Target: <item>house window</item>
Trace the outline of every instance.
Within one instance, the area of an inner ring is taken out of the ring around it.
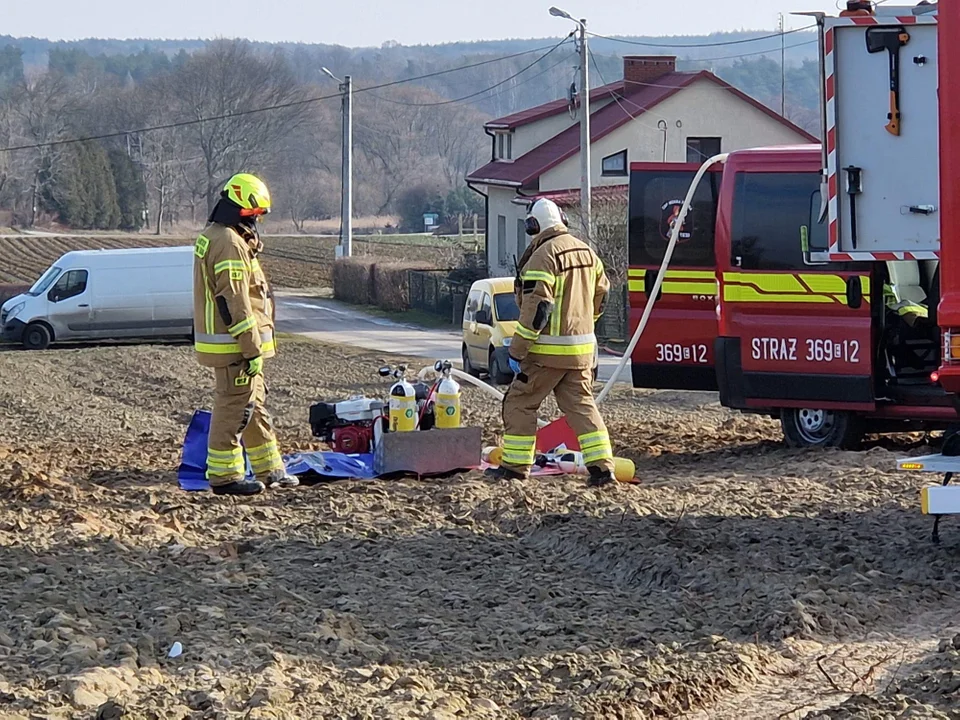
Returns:
[[[497,160],[513,160],[512,141],[513,137],[512,133],[506,132],[508,133],[497,133]]]
[[[505,267],[507,263],[507,218],[503,214],[498,216],[497,236],[498,262],[501,267]]]
[[[517,222],[516,249],[516,256],[518,261],[523,254],[527,246],[527,237],[525,223],[525,219],[518,219]]]
[[[701,164],[710,158],[721,153],[721,138],[717,137],[689,137],[686,144],[687,152],[686,159],[688,163],[692,163]]]
[[[602,163],[602,176],[627,176],[627,149],[620,152],[603,158]]]

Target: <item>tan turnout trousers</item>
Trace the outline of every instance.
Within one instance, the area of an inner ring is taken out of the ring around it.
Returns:
[[[534,463],[538,412],[541,404],[551,392],[555,395],[560,411],[565,415],[572,430],[577,434],[585,464],[589,467],[597,467],[613,472],[614,468],[612,448],[606,426],[594,400],[592,369],[577,369],[569,370],[546,367],[528,359],[521,363],[521,374],[516,377],[507,392],[503,402],[504,440],[502,466],[526,475]]]
[[[245,447],[255,475],[261,482],[285,469],[271,418],[265,407],[266,385],[262,375],[247,377],[244,371],[245,363],[241,362],[222,368],[214,368],[216,387],[208,444],[207,478],[211,486],[221,486],[245,479],[246,470],[243,452]]]

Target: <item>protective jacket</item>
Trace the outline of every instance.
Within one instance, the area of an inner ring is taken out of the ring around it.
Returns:
[[[266,359],[275,356],[275,341],[274,337],[275,311],[273,297],[257,257],[261,244],[255,233],[211,222],[195,243],[194,285],[195,350],[200,364],[208,367],[223,368],[260,356]]]
[[[894,313],[904,321],[911,326],[927,320],[929,316],[927,307],[921,304],[907,300],[900,300],[896,292],[892,286],[888,284],[884,284],[883,291],[885,306],[888,310]]]
[[[519,262],[515,290],[520,311],[518,326],[510,346],[510,356],[519,361],[529,358],[545,367],[570,370],[593,368],[596,351],[595,323],[602,313],[609,287],[602,263],[591,248],[568,233],[562,224],[546,230],[536,237]]]

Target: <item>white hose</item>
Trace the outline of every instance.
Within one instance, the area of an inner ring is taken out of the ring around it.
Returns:
[[[702,165],[691,183],[670,237],[658,274],[639,324],[613,375],[608,381],[596,399],[597,404],[601,402],[609,395],[623,370],[631,359],[633,353],[647,325],[664,279],[682,228],[696,192],[703,177],[712,165],[725,162],[729,154],[724,153],[711,157]]]

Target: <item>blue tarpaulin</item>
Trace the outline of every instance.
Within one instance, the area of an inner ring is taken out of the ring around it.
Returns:
[[[335,479],[351,478],[368,479],[375,478],[373,454],[349,455],[330,452],[306,452],[284,457],[287,470],[292,475],[303,476],[312,474]],[[197,410],[188,427],[183,445],[182,459],[178,472],[178,480],[181,488],[188,491],[201,491],[210,489],[206,477],[207,442],[211,416],[209,411]],[[245,454],[248,478],[253,476],[249,461]]]

